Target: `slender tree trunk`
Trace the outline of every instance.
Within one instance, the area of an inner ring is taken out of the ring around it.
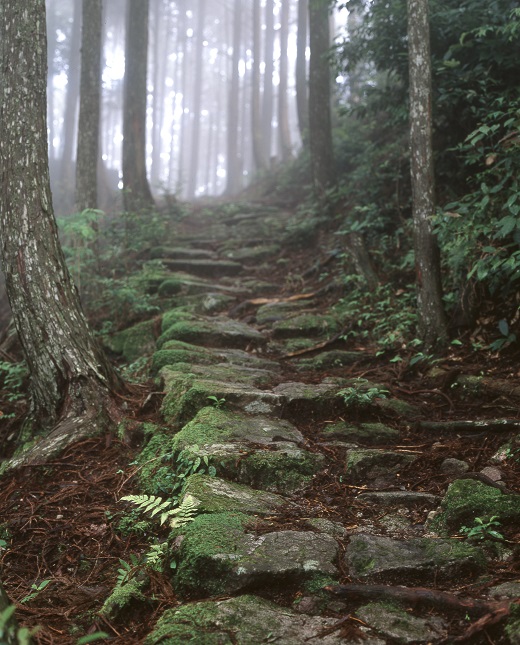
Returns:
[[[200,141],[202,88],[203,78],[204,29],[206,8],[206,0],[199,0],[197,19],[197,27],[196,31],[197,35],[195,63],[193,90],[192,124],[192,136],[190,152],[190,168],[188,178],[188,184],[187,195],[190,200],[195,197],[198,185]]]
[[[188,84],[187,80],[188,70],[188,53],[187,22],[186,10],[181,2],[179,9],[179,29],[178,33],[179,41],[179,50],[182,55],[182,64],[180,69],[181,79],[180,85],[182,98],[181,106],[182,112],[180,121],[179,144],[179,149],[178,156],[179,160],[178,171],[178,184],[181,194],[186,194],[186,163],[185,163],[187,156],[186,152],[187,146],[188,120],[186,112],[187,108],[187,100]]]
[[[262,114],[262,136],[264,143],[264,157],[269,167],[271,163],[272,145],[273,93],[274,53],[274,0],[266,0],[265,13],[265,46],[264,59],[265,63]]]
[[[308,141],[309,117],[307,74],[307,58],[306,58],[308,39],[308,0],[298,0],[298,17],[297,40],[296,68],[295,72],[296,80],[296,92],[298,123],[299,130],[302,141],[305,147]]]
[[[119,381],[89,329],[63,256],[53,212],[49,181],[46,115],[46,45],[44,0],[3,0],[0,36],[4,74],[2,80],[4,90],[0,107],[0,124],[3,135],[0,139],[0,162],[2,191],[0,195],[0,237],[2,241],[2,261],[13,316],[30,374],[30,422],[26,423],[19,442],[40,438],[37,444],[11,462],[11,466],[46,459],[74,440],[106,428],[111,410],[110,391],[119,385]]]
[[[252,135],[253,155],[256,171],[266,170],[267,162],[265,155],[265,149],[263,145],[261,109],[261,76],[260,72],[261,54],[261,4],[260,0],[253,0],[253,50],[252,73],[251,123]]]
[[[148,26],[149,6],[148,0],[128,0],[127,19],[127,29],[125,43],[125,69],[123,123],[123,168],[124,202],[125,210],[136,212],[154,207],[154,203],[146,173],[146,117],[147,93]]]
[[[282,0],[280,23],[281,21],[280,34],[280,81],[278,91],[278,133],[280,154],[282,162],[287,162],[292,156],[292,149],[289,122],[288,105],[288,47],[290,4],[289,0]]]
[[[428,7],[428,0],[408,0],[408,32],[409,52],[411,176],[412,184],[415,258],[420,336],[428,347],[445,344],[447,337],[447,328],[443,306],[439,252],[436,239],[432,231],[431,219],[435,211],[434,164],[433,160],[432,137],[431,64]]]
[[[76,171],[76,210],[80,212],[88,208],[97,208],[97,176],[99,157],[101,82],[102,13],[102,0],[82,0],[82,28],[80,101]]]
[[[239,103],[240,81],[239,71],[242,18],[242,0],[235,0],[234,6],[233,23],[233,47],[231,81],[229,93],[228,110],[227,135],[227,178],[226,193],[230,195],[235,195],[240,191],[241,187],[239,148],[239,120],[240,108]]]
[[[335,169],[332,139],[331,110],[331,95],[330,68],[327,56],[330,42],[329,25],[329,5],[328,0],[309,0],[309,26],[311,55],[309,69],[309,140],[314,188],[317,194],[323,196],[327,188],[335,182]]]

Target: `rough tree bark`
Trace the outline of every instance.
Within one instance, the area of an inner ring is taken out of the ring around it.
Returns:
[[[437,242],[432,230],[431,219],[435,209],[434,165],[433,159],[432,138],[431,62],[428,8],[428,0],[408,0],[409,81],[410,85],[410,132],[411,174],[413,201],[414,241],[419,323],[419,335],[428,347],[445,344],[448,334],[442,299],[440,260]]]
[[[148,0],[129,0],[127,10],[127,27],[125,43],[125,67],[123,125],[123,173],[124,205],[126,211],[137,212],[155,206],[146,173],[146,114],[147,92],[148,28],[149,5]]]
[[[97,174],[99,150],[101,83],[102,12],[103,14],[102,0],[83,0],[82,5],[81,77],[80,82],[80,104],[78,126],[78,136],[76,172],[76,210],[80,212],[88,208],[97,208]]]
[[[335,178],[335,169],[332,140],[331,105],[331,76],[329,62],[327,56],[330,44],[329,13],[329,0],[309,0],[309,21],[310,49],[311,53],[309,67],[309,141],[314,189],[319,196],[323,196],[328,186],[334,184]]]
[[[37,439],[36,444],[22,452],[19,457],[11,461],[10,466],[44,460],[78,438],[106,428],[111,414],[111,392],[120,386],[118,378],[91,334],[63,256],[53,211],[49,180],[46,117],[46,59],[45,0],[2,0],[0,35],[2,59],[2,98],[0,106],[0,159],[2,191],[0,197],[0,233],[3,268],[13,316],[30,374],[30,414],[19,439],[20,444]]]

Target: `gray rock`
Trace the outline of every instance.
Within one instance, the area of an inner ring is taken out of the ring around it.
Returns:
[[[489,588],[489,596],[493,598],[506,599],[515,599],[520,598],[520,581],[511,581]]]
[[[468,463],[464,461],[454,458],[447,458],[440,464],[440,472],[449,475],[457,476],[463,474],[468,471],[470,467]]]
[[[345,558],[350,575],[357,579],[378,580],[391,582],[398,581],[401,585],[404,579],[423,583],[427,580],[434,580],[456,575],[482,571],[486,565],[485,557],[480,549],[454,539],[439,540],[426,538],[416,538],[405,540],[397,540],[386,537],[362,534],[353,535],[347,548]]]
[[[345,528],[340,523],[336,522],[323,518],[310,518],[307,523],[312,526],[316,530],[322,533],[325,533],[335,538],[340,539],[347,537],[347,532]]]
[[[337,382],[324,380],[321,384],[308,384],[297,382],[289,382],[283,383],[273,388],[273,392],[279,396],[283,402],[284,410],[284,414],[290,418],[297,418],[303,416],[313,418],[321,416],[328,416],[335,413],[344,412],[344,405],[342,399],[336,395],[341,386]]]
[[[479,472],[482,474],[488,477],[492,480],[496,482],[499,482],[502,478],[502,473],[500,469],[496,467],[489,466],[484,468]]]
[[[355,613],[357,617],[376,630],[379,634],[392,639],[402,644],[432,642],[446,637],[446,624],[442,619],[434,617],[427,619],[418,618],[397,607],[392,607],[385,603],[375,602],[358,608]]]

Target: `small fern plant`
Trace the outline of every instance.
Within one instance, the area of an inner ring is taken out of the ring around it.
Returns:
[[[200,505],[200,501],[191,495],[187,494],[180,505],[175,508],[170,508],[175,504],[174,500],[169,499],[165,500],[161,497],[157,496],[141,495],[130,495],[122,497],[121,499],[132,503],[137,506],[137,510],[143,513],[150,513],[150,517],[158,517],[162,526],[168,519],[171,528],[177,528],[189,522],[193,521]]]

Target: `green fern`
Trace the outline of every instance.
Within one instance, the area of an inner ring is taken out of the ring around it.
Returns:
[[[149,513],[152,518],[160,513],[160,524],[163,525],[168,518],[171,527],[176,528],[188,522],[193,521],[195,515],[200,504],[199,500],[190,495],[186,495],[180,506],[176,508],[169,508],[174,504],[174,500],[163,500],[163,498],[157,496],[141,495],[131,495],[120,498],[123,500],[128,501],[136,505],[138,510],[144,513]]]

